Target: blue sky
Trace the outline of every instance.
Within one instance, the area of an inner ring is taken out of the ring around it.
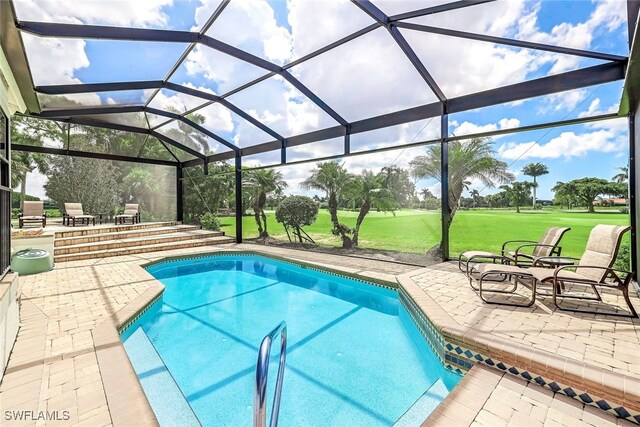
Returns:
[[[436,99],[385,30],[380,29],[292,69],[291,73],[350,121],[431,102]],[[622,55],[628,52],[625,2],[621,0],[596,1],[579,0],[573,1],[502,1],[415,19],[411,22]],[[348,1],[270,0],[233,1],[206,34],[281,65],[370,24],[372,20]],[[401,30],[448,98],[594,65],[599,61]],[[187,47],[183,44],[41,39],[25,34],[24,38],[36,85],[162,79]],[[517,174],[526,163],[539,161],[547,164],[552,174],[540,178],[539,198],[552,198],[550,188],[557,182],[585,176],[612,177],[627,160],[625,119],[615,121],[502,136],[494,139],[497,154]],[[150,0],[143,2],[59,0],[16,0],[19,19],[198,31],[221,0]],[[616,111],[622,88],[621,83],[608,84],[449,116],[451,135],[548,122]],[[287,137],[335,125],[335,121],[280,78],[273,78],[233,96],[229,100]],[[221,95],[263,74],[264,70],[205,47],[198,46],[170,80]],[[268,141],[270,137],[222,107],[214,106],[203,109],[208,129],[243,147]],[[437,137],[438,120],[424,121],[354,136],[354,144],[361,149],[395,145]],[[356,172],[365,167],[376,169],[393,162],[403,167],[421,150],[406,150],[401,155],[391,154],[345,159],[345,164]],[[150,92],[133,94],[107,93],[76,96],[73,101],[89,105],[125,102],[144,102]],[[373,0],[385,13],[394,14],[441,2],[437,0],[409,1]],[[165,90],[154,102],[154,107],[184,110],[195,105],[188,97]],[[290,157],[337,154],[341,146],[336,140],[291,150]],[[293,192],[303,192],[297,185],[313,166],[282,168]],[[252,157],[248,164],[266,164],[276,161],[278,153]],[[431,187],[438,193],[436,182],[422,181],[417,187]],[[492,192],[474,181],[472,188],[483,189],[483,195]]]

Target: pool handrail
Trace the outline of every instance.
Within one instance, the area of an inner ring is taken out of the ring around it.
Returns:
[[[287,324],[283,320],[279,325],[263,338],[259,350],[256,372],[256,378],[254,392],[254,402],[253,427],[266,427],[266,411],[267,381],[271,348],[274,339],[280,334],[281,338],[280,357],[275,389],[275,393],[270,422],[270,427],[277,427],[279,413],[283,379],[286,357],[287,331]]]

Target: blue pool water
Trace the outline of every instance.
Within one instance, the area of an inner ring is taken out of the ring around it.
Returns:
[[[134,326],[123,332],[124,345],[157,417],[162,425],[248,426],[252,424],[253,389],[258,348],[263,337],[284,319],[288,325],[288,347],[279,424],[283,426],[347,426],[418,425],[460,380],[459,376],[443,367],[399,301],[395,291],[253,255],[229,255],[160,263],[146,269],[166,286],[163,297]],[[273,346],[268,391],[269,407],[272,400],[279,353],[278,339]]]

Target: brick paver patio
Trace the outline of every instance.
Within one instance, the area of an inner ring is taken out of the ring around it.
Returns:
[[[401,275],[409,276],[460,324],[477,326],[497,335],[578,359],[590,361],[613,371],[636,377],[640,376],[640,361],[637,355],[640,348],[640,323],[636,321],[554,312],[544,298],[530,309],[515,309],[483,304],[452,265],[445,264],[426,269],[380,261],[242,244],[100,259],[60,263],[50,272],[21,278],[21,328],[0,391],[0,409],[6,410],[67,411],[68,421],[10,422],[3,420],[1,425],[128,425],[126,416],[112,413],[114,405],[105,392],[105,383],[114,382],[112,378],[103,378],[104,365],[98,362],[115,343],[113,336],[105,338],[104,330],[112,316],[153,287],[156,282],[141,275],[139,265],[168,256],[235,249],[256,250],[379,279],[390,281]],[[563,397],[490,368],[476,366],[430,419],[428,424],[449,425],[452,420],[457,425],[568,425],[612,425],[628,423],[595,409]],[[156,424],[151,415],[135,425]],[[473,408],[461,408],[474,400]],[[483,378],[483,386],[478,388],[478,377]],[[636,298],[632,301],[640,309],[640,301]],[[111,335],[116,328],[109,327]]]

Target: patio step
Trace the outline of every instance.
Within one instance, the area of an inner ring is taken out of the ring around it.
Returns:
[[[194,230],[199,230],[200,226],[190,225],[174,225],[170,226],[149,227],[141,229],[117,231],[70,237],[56,238],[54,244],[56,248],[65,246],[107,241],[144,237],[154,235],[160,235],[178,232],[182,232]]]
[[[129,231],[172,226],[181,225],[181,222],[175,221],[167,221],[163,222],[156,222],[122,225],[115,225],[113,224],[109,226],[100,225],[94,226],[83,226],[69,227],[69,230],[61,231],[55,233],[55,238],[60,239],[72,237],[82,236]]]
[[[54,260],[56,263],[70,261],[74,261],[90,259],[119,256],[137,254],[151,252],[198,247],[225,244],[236,242],[234,238],[221,235],[217,235],[214,237],[207,237],[193,238],[189,240],[173,241],[162,243],[155,243],[136,246],[107,249],[85,252],[74,253],[62,255],[55,255]]]
[[[128,248],[151,245],[185,241],[224,236],[223,232],[212,231],[197,229],[181,232],[176,230],[172,233],[158,235],[154,234],[141,237],[116,239],[103,241],[70,245],[54,248],[54,256],[78,253],[93,252],[113,249]]]

